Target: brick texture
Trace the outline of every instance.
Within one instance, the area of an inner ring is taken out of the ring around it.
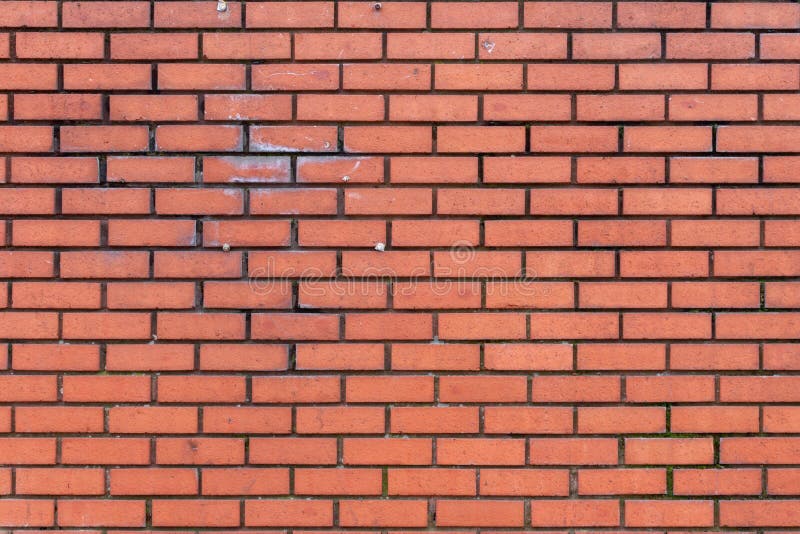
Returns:
[[[800,3],[787,1],[230,1],[218,12],[216,1],[140,0],[6,0],[0,11],[0,531],[19,534],[56,529],[98,534],[149,531],[184,532],[498,532],[792,532],[800,530],[800,35]]]

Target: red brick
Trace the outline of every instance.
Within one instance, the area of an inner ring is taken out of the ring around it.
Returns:
[[[12,348],[14,369],[21,370],[54,370],[77,371],[99,371],[99,347],[92,345],[46,344],[23,343],[25,344],[14,344]]]
[[[582,246],[657,246],[666,244],[666,226],[663,221],[646,221],[626,220],[622,221],[604,220],[586,220],[578,222],[578,244]]]
[[[530,443],[529,463],[533,465],[616,465],[618,460],[618,444],[616,438],[531,438]]]
[[[4,464],[11,465],[25,464],[34,465],[40,465],[55,464],[56,458],[56,440],[53,438],[25,438],[8,437],[0,439],[0,456]]]
[[[141,527],[145,525],[145,505],[144,501],[126,500],[73,500],[59,499],[58,504],[58,525],[63,526],[99,526],[122,527]]]
[[[693,344],[672,344],[671,349],[670,366],[675,369],[684,369],[688,370],[699,369],[754,369],[758,367],[758,345],[738,344],[717,344],[713,345]]]
[[[664,98],[656,95],[578,95],[577,100],[577,116],[578,120],[593,121],[633,121],[664,120]]]
[[[420,90],[431,89],[431,66],[418,64],[346,64],[343,68],[343,77],[342,84],[344,89],[369,90],[391,89],[406,90]],[[390,34],[390,36],[398,36],[402,38],[405,34]],[[424,34],[430,36],[435,37],[440,34]],[[337,76],[335,85],[338,86],[338,78]],[[390,99],[400,97],[392,95]],[[338,76],[338,69],[334,74]]]
[[[69,152],[143,152],[147,150],[149,145],[149,135],[147,126],[62,126],[60,145],[62,151]]]
[[[73,32],[60,34],[48,32],[16,32],[16,55],[22,59],[43,59],[52,58],[75,59],[102,59],[104,55],[103,33],[95,33]]]
[[[451,495],[474,496],[476,492],[475,487],[476,474],[474,470],[466,469],[404,468],[397,468],[388,470],[388,495],[418,495],[422,496],[433,495]]]
[[[518,25],[518,6],[513,2],[480,2],[476,3],[462,2],[433,2],[431,6],[431,28],[512,28]]]
[[[794,388],[794,376],[746,376],[744,377],[727,377],[721,379],[720,398],[723,402],[742,400],[747,392],[749,402],[792,402],[796,395]]]
[[[759,415],[757,407],[731,407],[723,406],[703,407],[675,406],[671,412],[671,430],[675,432],[683,432],[687,433],[694,432],[701,428],[710,432],[731,433],[741,433],[758,432],[759,426]]]
[[[53,139],[53,128],[46,126],[0,126],[0,149],[4,152],[36,152],[43,153],[52,151],[54,146]],[[69,144],[68,140],[66,146],[62,146],[63,149],[68,150]],[[64,127],[65,131],[69,132],[69,127]]]
[[[54,501],[49,499],[26,500],[22,499],[5,499],[0,504],[0,514],[2,514],[2,525],[12,527],[16,526],[27,527],[36,526],[43,527],[53,527],[54,523],[55,512]]]
[[[147,345],[123,344],[108,346],[107,351],[106,369],[111,370],[143,371],[148,370],[185,370],[193,368],[193,356],[190,345]]]
[[[426,28],[426,4],[422,2],[411,2],[407,3],[395,2],[384,3],[377,9],[372,5],[366,2],[341,2],[338,7],[338,28]]]
[[[343,461],[345,465],[377,465],[381,464],[404,465],[429,465],[432,460],[432,442],[430,438],[344,438],[343,443]],[[335,462],[335,446],[332,456]]]
[[[484,33],[479,35],[479,58],[486,60],[558,59],[567,59],[567,38],[566,34],[548,33]]]
[[[744,527],[757,525],[772,526],[780,526],[787,525],[796,526],[800,521],[798,517],[796,500],[756,501],[752,500],[748,501],[731,500],[720,504],[720,524],[726,526],[740,526]]]
[[[8,339],[12,338],[27,339],[55,339],[57,336],[58,324],[58,320],[57,316],[49,312],[0,312],[0,317],[3,321],[0,327],[0,335]]]
[[[752,33],[723,33],[667,33],[667,41],[666,56],[671,59],[748,59],[754,57],[755,51],[755,39]]]
[[[159,151],[176,152],[209,151],[228,152],[242,150],[243,137],[241,127],[228,125],[197,125],[193,126],[185,125],[164,125],[156,127],[156,135],[155,139],[156,147]]]
[[[252,85],[255,90],[269,91],[282,90],[320,90],[335,89],[339,87],[339,70],[335,65],[319,64],[260,64],[252,65]],[[303,1],[303,5],[308,4]]]
[[[381,483],[382,479],[380,469],[363,469],[355,468],[337,469],[323,469],[301,468],[295,470],[295,493],[299,495],[374,495],[382,494]],[[288,476],[287,478],[287,490],[288,488]]]
[[[762,34],[760,37],[760,57],[763,59],[797,59],[800,55],[800,41],[796,34],[786,33],[778,33],[774,34]]]
[[[86,215],[93,214],[108,215],[131,214],[150,214],[150,200],[151,194],[149,189],[132,188],[126,189],[111,189],[107,188],[85,189],[73,188],[62,192],[61,207],[64,214]]]
[[[799,65],[777,64],[760,64],[726,65],[718,64],[712,66],[711,77],[712,81],[711,88],[715,90],[758,90],[797,89],[800,84],[800,69]]]
[[[714,525],[714,503],[710,500],[700,500],[696,501],[686,500],[627,500],[625,511],[625,522],[627,526],[646,527],[661,525],[675,527],[686,527],[709,526]]]
[[[197,98],[193,96],[173,95],[141,96],[113,95],[110,100],[110,115],[112,120],[129,121],[184,121],[197,120],[197,111],[198,107]]]
[[[337,145],[337,128],[330,126],[252,126],[250,130],[250,150],[258,152],[335,152]]]
[[[572,52],[573,58],[586,60],[629,59],[652,59],[661,57],[661,42],[660,35],[656,33],[634,33],[630,32],[622,34],[605,34],[583,33],[574,34],[572,39],[573,47]]]
[[[243,314],[231,313],[162,313],[158,314],[156,332],[161,339],[204,339],[223,340],[244,339],[245,324]]]
[[[381,33],[354,33],[338,32],[336,33],[296,33],[294,37],[294,44],[295,58],[299,60],[357,60],[376,59],[380,57],[382,52]]]
[[[448,90],[499,90],[522,89],[523,79],[522,65],[510,64],[442,64],[436,69],[434,85],[435,89]]]
[[[695,63],[643,64],[624,64],[619,66],[619,88],[625,90],[692,90],[708,88],[708,65]]]
[[[714,400],[714,376],[693,375],[685,377],[674,375],[666,375],[664,376],[629,376],[625,383],[626,398],[633,402],[710,402]]]
[[[224,95],[207,95],[205,99],[205,118],[211,120],[290,120],[292,115],[292,98],[288,95]]]
[[[771,3],[762,4],[750,2],[735,4],[718,4],[712,5],[711,18],[711,27],[717,28],[798,28],[800,13],[797,6],[791,4]]]
[[[792,495],[796,494],[797,482],[797,470],[790,468],[777,468],[768,470],[767,490],[770,495]]]
[[[203,33],[203,57],[216,60],[241,59],[263,60],[268,59],[288,59],[291,55],[290,35],[281,33],[251,33],[247,34],[221,33]]]
[[[339,315],[329,314],[298,315],[288,313],[284,314],[258,314],[252,316],[252,327],[251,338],[256,339],[281,340],[338,340],[340,320]]]
[[[573,430],[572,415],[572,410],[568,408],[551,408],[539,407],[535,408],[519,407],[489,407],[484,408],[485,432],[491,434],[556,434],[569,433]],[[525,402],[525,397],[521,392],[515,397],[511,394],[493,396],[484,394],[483,401],[480,395],[475,395],[475,400],[481,402]],[[520,379],[518,389],[524,384]],[[474,379],[484,377],[470,377]]]
[[[107,158],[107,181],[112,182],[190,182],[194,181],[194,158],[184,157],[175,157],[120,156]]]
[[[624,28],[704,28],[706,21],[706,4],[699,2],[687,2],[677,3],[664,1],[658,2],[628,2],[618,5],[617,24]]]
[[[14,100],[14,118],[25,120],[98,120],[102,119],[101,95],[97,94],[17,94]]]
[[[150,398],[150,378],[145,376],[122,376],[108,375],[106,376],[69,376],[64,378],[63,385],[63,399],[68,402],[148,402]]]
[[[620,511],[618,502],[611,500],[540,500],[531,505],[531,520],[533,526],[550,526],[565,527],[573,525],[578,526],[615,526],[619,524],[620,518]]]
[[[608,90],[613,88],[615,84],[614,77],[614,66],[607,64],[552,64],[532,64],[527,66],[527,85],[529,89],[542,90]]]
[[[86,464],[96,465],[101,464],[120,464],[141,465],[150,463],[150,440],[139,438],[62,438],[62,463],[75,465]]]
[[[48,247],[64,246],[69,247],[97,247],[100,243],[100,222],[95,220],[79,221],[68,221],[27,219],[15,221],[12,230],[12,244],[19,246]]]
[[[333,27],[333,20],[334,6],[333,2],[320,1],[308,2],[261,2],[248,7],[247,18],[247,28],[283,28],[306,27]]]
[[[134,246],[138,245],[163,246],[193,246],[196,242],[195,221],[178,219],[166,220],[115,219],[108,222],[108,245],[113,246]]]
[[[65,468],[58,469],[46,468],[17,468],[16,473],[16,494],[21,495],[50,495],[54,494],[73,495],[100,495],[104,493],[104,471],[99,469]]]
[[[202,470],[204,486],[203,495],[266,495],[287,493],[289,488],[289,470],[284,468],[215,468]]]
[[[673,95],[669,97],[670,119],[680,121],[711,121],[728,120],[753,121],[757,119],[758,114],[757,95],[723,95],[703,94],[701,95]]]
[[[664,158],[646,157],[579,157],[577,168],[578,183],[661,183],[665,181]]]
[[[573,151],[588,152],[616,152],[618,148],[618,128],[610,126],[531,126],[530,131],[531,150],[539,152],[569,152]]]
[[[310,526],[331,526],[333,522],[333,502],[324,500],[282,500],[253,500],[245,501],[244,524],[248,526]]]
[[[27,407],[18,406],[15,410],[15,430],[19,432],[36,433],[87,433],[103,431],[103,417],[102,408],[94,407],[65,407],[59,406]]]
[[[208,221],[203,223],[203,245],[207,247],[223,247],[226,243],[231,246],[285,246],[289,244],[290,238],[290,229],[288,221]]]
[[[150,11],[148,3],[144,1],[102,1],[92,2],[70,1],[62,4],[62,23],[65,28],[137,28],[150,26]]]
[[[461,32],[457,33],[438,32],[434,33],[418,33],[405,32],[401,33],[387,33],[387,58],[392,59],[467,59],[475,57],[475,35]]]
[[[711,438],[625,438],[625,463],[633,465],[640,464],[677,465],[705,464],[712,463],[714,450]]]
[[[12,307],[19,308],[36,308],[95,309],[100,307],[100,285],[95,283],[67,282],[18,282],[13,284],[13,296]]]
[[[560,339],[564,338],[577,339],[591,338],[606,339],[616,339],[618,335],[618,320],[616,314],[604,313],[587,313],[583,312],[573,313],[554,313],[544,312],[531,314],[531,339]]]
[[[425,122],[436,121],[475,121],[477,117],[477,98],[472,96],[448,96],[426,95],[391,95],[390,100],[390,119],[398,121],[421,121]]]
[[[166,465],[183,464],[198,464],[215,465],[242,464],[244,457],[244,441],[236,438],[159,438],[156,442],[156,457],[157,463]]]
[[[114,407],[109,412],[109,429],[115,433],[151,433],[155,434],[166,433],[197,433],[197,409],[187,407],[172,408],[162,407]]]
[[[242,345],[233,350],[230,345],[222,344],[205,344],[200,347],[200,368],[211,371],[227,371],[251,369],[256,370],[271,370],[278,371],[286,369],[287,355],[286,347],[279,345]]]
[[[144,64],[69,64],[64,66],[64,88],[68,90],[150,90],[152,81],[150,65]]]
[[[7,10],[0,19],[0,26],[5,27],[57,27],[57,14],[59,6],[56,2],[48,1],[40,3],[28,1],[12,0]]]
[[[487,369],[502,371],[524,371],[528,370],[559,371],[572,369],[572,348],[562,344],[545,344],[493,343],[485,345],[484,354],[484,364]]]
[[[685,495],[758,495],[761,491],[761,470],[751,469],[721,470],[711,469],[679,469],[674,471],[674,490],[676,494]]]
[[[793,432],[797,427],[798,417],[798,412],[796,407],[791,407],[769,406],[764,409],[764,430],[768,432]]]
[[[110,471],[110,490],[112,495],[143,495],[147,494],[162,495],[192,495],[197,493],[198,487],[198,478],[195,470],[183,468],[130,468],[126,469],[114,469]]]
[[[612,20],[612,4],[608,2],[557,2],[538,1],[534,2],[526,2],[524,6],[524,26],[530,28],[611,28]]]
[[[82,157],[68,158],[20,157],[11,159],[11,181],[18,183],[96,183],[98,178],[98,163],[96,158],[86,158]],[[25,188],[16,190],[24,192]]]
[[[380,215],[384,214],[415,215],[421,215],[430,214],[432,209],[431,190],[419,188],[412,189],[408,188],[402,189],[360,189],[353,188],[346,192],[344,198],[344,208],[345,214],[358,215]]]
[[[336,464],[336,439],[332,438],[253,438],[250,442],[250,462],[254,464],[289,464],[312,465],[323,465]]]
[[[155,193],[155,207],[157,213],[169,215],[193,214],[214,215],[222,215],[241,214],[243,210],[243,197],[240,191],[232,189],[158,189]]]
[[[159,28],[221,28],[242,27],[242,4],[238,2],[229,2],[225,12],[221,13],[216,11],[216,5],[211,0],[198,5],[190,1],[157,1],[154,6],[154,27]]]
[[[225,500],[183,500],[179,502],[172,500],[157,500],[152,501],[152,522],[154,526],[164,526],[168,527],[181,526],[212,526],[221,527],[240,526],[240,505],[237,501]]]
[[[666,470],[654,468],[640,468],[638,469],[579,469],[578,474],[578,494],[583,495],[630,494],[666,494]]]

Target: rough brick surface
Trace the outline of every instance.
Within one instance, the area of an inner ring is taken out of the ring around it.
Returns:
[[[176,532],[483,532],[536,530],[554,533],[743,531],[760,534],[800,531],[800,16],[800,3],[787,1],[231,1],[221,13],[215,1],[139,0],[5,0],[0,9],[0,531],[17,534],[52,529],[109,534],[146,530]]]

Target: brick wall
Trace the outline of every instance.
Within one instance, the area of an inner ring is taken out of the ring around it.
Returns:
[[[316,531],[493,530],[781,530],[800,529],[800,262],[800,55],[800,4],[793,2],[539,2],[373,1],[229,2],[224,13],[206,1],[37,1],[0,2],[0,495],[0,528],[73,528],[95,532],[132,529]]]

